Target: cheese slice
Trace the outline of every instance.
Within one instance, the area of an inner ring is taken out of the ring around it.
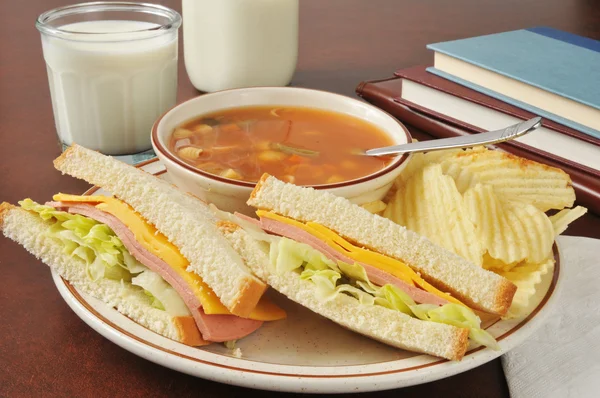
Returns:
[[[178,248],[153,226],[127,204],[113,197],[105,196],[83,196],[63,194],[57,194],[53,196],[54,201],[85,203],[92,205],[99,209],[116,217],[127,226],[134,235],[136,240],[147,250],[167,263],[179,274],[202,305],[203,311],[209,315],[222,314],[227,315],[231,314],[208,285],[202,279],[199,275],[187,271],[189,261],[180,253]],[[286,318],[286,312],[263,296],[248,318],[263,321],[271,321]]]
[[[256,213],[259,217],[265,217],[297,227],[309,233],[323,241],[333,249],[358,262],[371,265],[392,275],[411,285],[416,285],[428,292],[453,303],[464,305],[463,303],[446,293],[441,291],[425,281],[422,277],[406,264],[399,260],[362,248],[355,246],[330,229],[320,224],[312,222],[303,223],[274,213],[261,210],[257,210]]]
[[[357,261],[364,262],[374,266],[377,262],[377,268],[381,269],[391,274],[409,284],[413,286],[413,277],[414,271],[400,261],[396,261],[396,267],[376,261],[370,261],[369,254],[366,250],[354,246],[334,232],[327,228],[319,224],[312,222],[304,223],[270,212],[259,210],[255,213],[260,217],[270,218],[275,220],[301,229],[322,240],[335,250]],[[370,254],[376,254],[371,251]]]

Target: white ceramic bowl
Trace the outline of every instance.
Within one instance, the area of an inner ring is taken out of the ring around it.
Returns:
[[[230,108],[253,106],[290,106],[323,109],[360,118],[375,125],[388,134],[391,139],[398,144],[411,142],[411,137],[406,127],[388,114],[369,104],[341,95],[310,89],[283,87],[258,87],[222,91],[203,95],[184,102],[173,108],[156,121],[152,130],[152,145],[158,157],[165,165],[173,182],[182,190],[192,193],[206,202],[213,203],[223,210],[232,212],[236,211],[251,215],[253,210],[245,204],[255,185],[251,183],[224,178],[197,169],[177,158],[168,148],[168,138],[174,128],[182,123],[203,115]],[[375,173],[356,179],[339,183],[318,185],[315,189],[324,189],[336,195],[344,197],[355,203],[360,204],[382,199],[390,188],[393,182],[407,163],[409,155],[397,156],[386,168]]]

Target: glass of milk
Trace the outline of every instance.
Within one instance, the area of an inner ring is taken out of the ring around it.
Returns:
[[[210,92],[234,88],[257,86],[284,86],[290,83],[296,67],[298,48],[299,0],[182,0],[184,47],[184,55],[186,70],[192,83],[198,90]]]
[[[62,7],[41,14],[35,25],[41,33],[43,53],[46,64],[56,128],[60,142],[65,146],[74,143],[111,155],[133,154],[151,149],[151,127],[157,118],[176,103],[177,82],[178,30],[181,24],[181,16],[173,10],[159,5],[125,2],[92,2]]]

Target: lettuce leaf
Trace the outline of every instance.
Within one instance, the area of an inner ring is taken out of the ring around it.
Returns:
[[[165,311],[165,308],[161,302],[151,293],[148,291],[144,289],[144,293],[149,297],[151,301],[151,305],[155,308]]]
[[[441,323],[449,324],[455,326],[469,329],[469,338],[477,343],[491,348],[496,350],[500,348],[491,334],[480,327],[481,321],[479,317],[469,309],[457,304],[449,303],[442,306],[435,306],[422,304],[411,307],[414,313],[419,319]]]
[[[300,272],[301,279],[310,281],[317,286],[316,297],[320,300],[326,301],[334,299],[338,294],[345,294],[355,298],[363,305],[377,305],[401,312],[409,316],[426,321],[449,324],[455,326],[469,329],[469,338],[477,343],[495,349],[499,349],[497,343],[491,334],[480,328],[481,320],[473,311],[461,305],[450,303],[441,306],[429,304],[418,304],[406,293],[396,286],[389,284],[380,287],[371,283],[364,267],[357,263],[351,264],[339,261],[335,262],[310,246],[284,238],[271,244],[270,255],[271,264],[278,275],[293,271]]]
[[[48,230],[48,236],[58,240],[63,244],[63,252],[72,256],[78,257],[86,263],[86,272],[89,278],[95,281],[101,278],[130,281],[131,275],[124,263],[123,254],[126,250],[121,241],[108,226],[85,216],[60,211],[52,207],[38,204],[29,199],[25,199],[19,203],[23,209],[38,213],[41,218],[46,221],[54,219],[55,221]]]
[[[54,221],[48,230],[47,235],[61,242],[63,246],[63,252],[73,257],[77,257],[85,262],[87,276],[94,281],[104,278],[128,282],[141,287],[150,298],[154,307],[164,310],[174,316],[186,315],[190,314],[182,299],[172,287],[158,274],[151,271],[132,256],[112,229],[105,224],[84,216],[60,211],[50,206],[38,204],[30,199],[26,199],[18,203],[26,210],[37,213],[42,219],[49,222]]]
[[[289,239],[285,238],[277,241],[272,246],[276,246],[276,250],[271,249],[271,260],[277,274],[282,274],[302,267],[314,270],[325,270],[329,269],[338,270],[337,264],[329,259],[319,251],[315,250],[310,246],[306,244],[296,242]]]
[[[144,289],[147,295],[154,299],[152,304],[157,308],[162,309],[173,316],[189,316],[190,313],[187,307],[177,292],[158,274],[149,270],[147,270],[132,278],[131,283]]]
[[[300,275],[301,279],[312,281],[317,287],[317,298],[324,301],[328,301],[334,298],[341,293],[345,293],[357,299],[361,304],[368,305],[375,305],[375,297],[361,289],[351,285],[342,283],[338,285],[337,283],[342,277],[341,273],[332,269],[322,270],[317,270],[306,268]]]
[[[229,340],[231,341],[226,341],[223,343],[225,347],[231,350],[234,350],[236,348],[236,344],[237,340]]]
[[[379,305],[384,301],[389,305],[383,305],[385,306],[398,311],[406,314],[412,316],[414,315],[410,307],[416,305],[410,296],[397,287],[390,284],[386,284],[377,291],[375,295],[380,298]]]
[[[336,291],[339,293],[345,293],[353,297],[358,300],[360,304],[365,305],[376,305],[376,297],[368,293],[361,289],[348,284],[342,284],[336,287]]]
[[[136,259],[126,250],[122,251],[123,256],[124,264],[128,271],[132,274],[138,274],[147,270],[148,270],[148,268]]]
[[[328,301],[332,299],[337,295],[336,288],[337,282],[341,277],[340,273],[330,269],[324,270],[318,270],[306,268],[300,275],[301,279],[313,281],[317,288],[317,298],[323,301]]]
[[[371,289],[377,289],[369,280],[366,271],[363,266],[356,262],[352,264],[340,261],[337,262],[338,267],[343,274],[347,277],[355,281],[360,282],[367,286]]]

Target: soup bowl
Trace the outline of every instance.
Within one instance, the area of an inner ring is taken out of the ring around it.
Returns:
[[[346,115],[366,121],[385,133],[395,144],[410,143],[412,139],[406,127],[388,114],[371,105],[345,96],[317,90],[286,87],[256,87],[221,91],[203,95],[184,102],[171,109],[156,121],[152,130],[152,147],[165,166],[173,183],[183,190],[193,194],[206,202],[213,203],[222,210],[250,215],[254,212],[246,203],[256,183],[225,178],[196,168],[177,157],[168,145],[170,136],[175,128],[184,123],[204,115],[234,108],[255,106],[296,107],[319,109]],[[410,155],[404,155],[393,158],[382,170],[351,180],[328,184],[314,185],[314,189],[321,189],[346,198],[359,205],[382,199],[391,187],[393,182],[406,165]]]

